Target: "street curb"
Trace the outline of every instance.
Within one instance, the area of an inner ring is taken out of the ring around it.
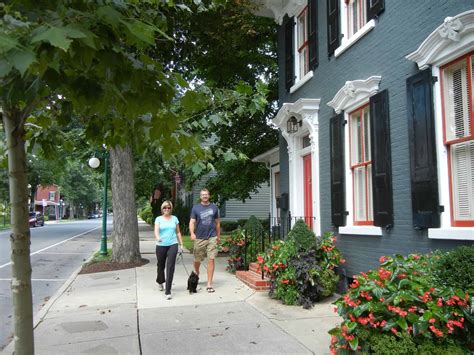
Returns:
[[[90,262],[93,258],[96,252],[93,252],[89,258],[79,267],[74,271],[71,275],[61,287],[44,305],[33,317],[33,330],[37,328],[37,327],[44,319],[50,309],[54,304],[63,294],[77,277],[82,268],[84,264]],[[13,340],[2,350],[1,354],[14,354],[14,342]]]

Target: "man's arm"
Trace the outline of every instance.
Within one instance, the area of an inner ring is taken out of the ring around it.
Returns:
[[[195,224],[196,220],[193,218],[191,218],[189,223],[189,227],[190,235],[191,240],[195,240],[196,239],[195,230]]]
[[[216,226],[217,242],[219,245],[220,241],[220,218],[218,218],[215,220]]]

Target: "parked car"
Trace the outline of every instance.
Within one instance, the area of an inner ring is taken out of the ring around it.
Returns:
[[[89,219],[93,219],[100,218],[100,214],[96,212],[90,212],[87,217]]]
[[[44,216],[39,212],[35,211],[29,213],[29,226],[32,227],[40,226],[44,226]]]

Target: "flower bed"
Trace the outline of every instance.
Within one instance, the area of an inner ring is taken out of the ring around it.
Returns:
[[[297,304],[309,309],[317,301],[334,293],[338,277],[334,270],[343,260],[339,251],[334,245],[335,237],[328,233],[320,238],[316,238],[303,221],[297,221],[285,240],[276,241],[268,252],[258,256],[257,261],[271,281],[270,296],[282,300],[283,304],[292,305]]]
[[[329,332],[332,336],[331,351],[335,354],[343,354],[353,352],[395,354],[403,353],[438,354],[461,354],[468,353],[468,347],[471,340],[474,321],[472,313],[472,289],[466,290],[440,285],[433,277],[439,254],[419,255],[414,254],[407,256],[380,257],[380,268],[355,276],[348,292],[336,301],[337,311],[344,320],[340,325]]]

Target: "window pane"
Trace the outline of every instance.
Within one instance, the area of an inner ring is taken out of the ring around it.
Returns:
[[[369,161],[371,160],[370,149],[371,149],[370,144],[370,126],[369,107],[365,108],[363,112],[364,120],[364,161],[368,162]]]
[[[358,164],[362,162],[362,155],[361,132],[361,119],[360,112],[356,112],[351,115],[351,161],[352,165]]]
[[[310,146],[311,144],[310,138],[309,135],[307,135],[302,138],[302,147],[305,148]]]
[[[367,192],[368,199],[367,200],[368,210],[368,214],[367,218],[369,221],[373,221],[373,204],[372,185],[372,174],[371,170],[372,170],[371,164],[367,166],[367,182],[368,180],[367,187],[368,191]]]
[[[366,188],[365,173],[365,167],[362,167],[354,169],[354,198],[355,220],[358,221],[366,221],[366,206],[365,199],[366,193],[365,186]]]
[[[300,51],[299,55],[300,75],[300,80],[308,71],[308,67],[309,69],[308,62],[308,46],[306,46]]]
[[[471,131],[471,124],[469,115],[470,109],[470,103],[468,97],[468,85],[466,65],[466,61],[464,60],[445,69],[445,83],[444,91],[446,131],[447,140],[451,140],[464,137],[469,136]]]
[[[451,157],[452,188],[454,215],[454,219],[459,221],[466,220],[474,220],[474,140],[451,145],[450,149]]]

